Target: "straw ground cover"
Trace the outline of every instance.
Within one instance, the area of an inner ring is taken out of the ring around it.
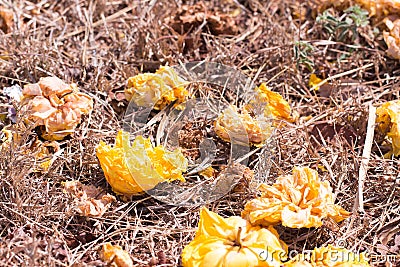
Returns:
[[[0,0],[0,6],[13,14],[13,19],[0,22],[0,88],[37,82],[41,76],[56,76],[69,83],[76,82],[81,91],[94,98],[94,111],[83,120],[72,136],[59,143],[62,151],[47,172],[32,172],[37,163],[33,154],[25,153],[39,134],[37,129],[23,129],[18,122],[25,114],[18,114],[17,123],[10,126],[21,133],[22,139],[0,152],[0,266],[107,266],[99,258],[99,246],[107,241],[117,244],[129,252],[136,266],[180,266],[182,248],[192,240],[198,223],[199,207],[188,208],[169,206],[146,195],[125,202],[119,199],[99,218],[79,216],[74,210],[71,198],[63,192],[62,182],[73,180],[99,187],[112,194],[96,157],[96,147],[101,140],[112,144],[118,130],[122,128],[122,120],[127,104],[126,100],[119,98],[128,78],[142,72],[153,72],[160,66],[203,60],[217,62],[240,69],[259,84],[263,82],[286,98],[298,117],[297,121],[277,130],[266,179],[271,185],[279,175],[289,174],[294,166],[307,166],[317,170],[322,179],[330,181],[336,196],[336,202],[354,215],[338,225],[327,222],[322,228],[293,230],[277,227],[278,231],[290,249],[300,251],[338,242],[352,250],[381,254],[386,250],[399,254],[399,235],[396,231],[400,214],[400,164],[397,158],[383,158],[389,147],[381,146],[379,133],[375,133],[373,140],[366,139],[370,104],[377,106],[385,101],[399,99],[399,61],[386,56],[383,35],[384,25],[371,18],[357,26],[349,25],[337,28],[337,24],[322,16],[322,7],[315,1],[222,1],[208,1],[204,4],[187,1],[19,1]],[[207,206],[223,216],[239,215],[245,203],[257,194],[253,191],[245,193],[232,193]],[[368,158],[368,168],[361,188],[359,179],[365,145],[372,141],[372,148]],[[329,84],[322,85],[318,91],[310,89],[308,82],[313,71],[322,79],[330,77]],[[347,6],[330,9],[331,15],[339,20]],[[363,198],[361,212],[356,198],[361,191]],[[0,122],[1,128],[11,124],[9,118]],[[262,160],[252,156],[250,163]],[[7,100],[2,97],[2,109]],[[259,166],[264,171],[262,161]]]

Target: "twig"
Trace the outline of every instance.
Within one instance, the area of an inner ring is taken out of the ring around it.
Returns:
[[[316,85],[314,85],[312,89],[318,88],[328,82],[337,78],[339,78],[353,73],[362,70],[367,69],[372,66],[374,65],[374,63],[370,63],[370,64],[365,65],[356,69],[354,69],[341,73],[337,73],[339,74],[334,75],[323,80],[319,83]]]
[[[133,8],[133,6],[129,6],[109,16],[104,19],[101,19],[97,21],[92,24],[92,28],[98,27],[99,26],[105,23],[119,18],[126,13],[130,12]],[[87,27],[88,26],[83,26],[74,31],[69,33],[63,36],[58,38],[58,41],[61,41],[67,39],[71,37],[79,34],[85,31]]]
[[[364,182],[367,175],[367,171],[370,157],[371,151],[374,135],[375,122],[376,116],[376,109],[370,102],[369,107],[369,114],[368,121],[366,138],[360,166],[359,170],[358,185],[358,194],[355,201],[355,208],[360,212],[364,212],[363,202],[363,196]]]

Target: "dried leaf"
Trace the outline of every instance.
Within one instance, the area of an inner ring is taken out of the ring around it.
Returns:
[[[185,89],[186,81],[178,76],[172,67],[164,66],[157,70],[155,74],[151,73],[145,73],[137,75],[128,79],[127,86],[125,90],[125,96],[128,101],[133,101],[136,105],[146,107],[152,107],[156,110],[160,110],[172,102],[177,101],[176,106],[183,102],[188,94],[187,90]]]
[[[186,172],[188,162],[179,149],[177,149],[172,152],[165,150],[163,146],[154,147],[149,139],[146,139],[141,136],[137,136],[131,146],[129,140],[129,133],[121,131],[119,131],[116,140],[115,147],[107,146],[102,140],[98,146],[96,153],[107,180],[115,193],[129,197],[140,194],[155,187],[159,182],[168,182],[176,180],[185,181],[182,172]]]
[[[106,194],[96,187],[92,185],[84,185],[80,182],[75,180],[76,181],[68,181],[63,183],[64,187],[64,191],[69,194],[74,198],[74,202],[76,206],[76,210],[80,215],[86,216],[101,217],[115,200],[115,197],[109,194]]]
[[[392,151],[385,155],[385,157],[390,157],[391,155],[398,156],[400,155],[400,99],[395,101],[391,101],[383,103],[380,107],[377,108],[376,112],[377,116],[376,120],[377,126],[378,131],[387,136],[387,138],[391,143]]]
[[[78,91],[77,85],[73,84],[69,85],[65,83],[57,77],[46,77],[40,79],[38,83],[34,84],[29,84],[24,86],[22,104],[22,110],[31,113],[26,120],[27,123],[32,123],[36,126],[44,126],[45,130],[41,137],[47,140],[60,140],[73,133],[75,129],[80,122],[83,114],[87,114],[91,112],[93,108],[93,100],[87,95]]]
[[[314,125],[310,133],[311,137],[311,142],[315,148],[323,144],[332,142],[334,143],[341,138],[344,138],[350,145],[354,143],[357,137],[355,130],[351,126],[347,125],[344,126],[335,124],[325,123],[320,123]]]
[[[272,186],[264,184],[260,185],[261,196],[248,202],[245,206],[242,217],[249,220],[252,224],[257,225],[259,224],[268,226],[282,223],[282,225],[293,228],[312,227],[320,227],[323,223],[323,219],[329,217],[335,220],[335,222],[339,222],[350,216],[351,213],[339,206],[334,204],[334,197],[328,181],[321,182],[317,172],[311,169],[304,167],[305,168],[294,167],[292,175],[280,176]]]
[[[133,261],[130,256],[128,252],[122,249],[120,246],[116,245],[112,245],[109,243],[105,243],[107,244],[103,244],[102,249],[100,253],[100,258],[110,266],[115,267],[133,267]]]
[[[225,183],[226,184],[225,188],[230,186],[230,190],[221,190],[221,192],[227,192],[231,191],[237,193],[246,193],[250,185],[254,178],[254,171],[247,167],[239,163],[233,163],[232,165],[226,166],[221,166],[221,171],[216,179],[218,179],[220,183]]]
[[[174,31],[180,34],[186,34],[192,31],[196,31],[200,26],[204,27],[201,29],[209,29],[212,35],[218,35],[232,35],[237,34],[238,30],[233,16],[229,14],[224,14],[218,11],[207,10],[208,8],[202,3],[198,3],[192,6],[187,5],[183,5],[177,10],[175,15],[169,18],[167,22]]]
[[[217,266],[235,267],[248,266],[274,266],[279,267],[281,263],[279,255],[286,253],[287,247],[279,238],[278,234],[272,226],[267,229],[251,225],[245,220],[237,216],[230,217],[225,219],[203,207],[200,213],[200,219],[195,238],[182,250],[182,263],[184,267]],[[262,253],[270,255],[270,257],[261,258]]]
[[[387,223],[376,232],[378,232],[379,240],[380,240],[382,244],[386,246],[392,238],[394,236],[398,233],[400,232],[400,217],[399,217]]]

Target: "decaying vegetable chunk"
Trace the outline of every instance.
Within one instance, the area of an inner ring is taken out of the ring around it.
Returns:
[[[28,112],[29,115],[25,122],[32,123],[36,126],[44,126],[45,130],[41,137],[47,140],[60,140],[73,133],[75,129],[80,122],[83,114],[89,114],[93,109],[93,100],[86,94],[79,92],[76,84],[67,84],[57,77],[46,77],[40,79],[38,83],[24,85],[23,98],[21,103],[23,112]]]
[[[116,138],[116,142],[114,148],[101,141],[97,148],[97,156],[106,178],[115,193],[129,197],[140,194],[155,187],[158,184],[162,182],[170,182],[175,180],[186,181],[181,173],[186,171],[188,165],[188,161],[183,155],[181,150],[177,149],[172,152],[165,150],[163,146],[153,147],[151,140],[138,135],[131,146],[129,140],[129,133],[121,131],[119,131]]]
[[[275,225],[280,223],[284,226],[293,228],[312,227],[318,227],[323,224],[322,219],[329,217],[339,222],[350,216],[351,212],[348,212],[338,205],[334,205],[334,197],[329,182],[320,180],[316,171],[308,168],[302,168],[294,167],[292,175],[280,176],[272,186],[264,184],[260,185],[261,196],[248,202],[245,206],[242,217],[249,220],[252,224],[259,225]]]

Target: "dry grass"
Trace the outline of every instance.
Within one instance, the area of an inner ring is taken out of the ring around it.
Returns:
[[[360,214],[353,208],[358,190],[358,175],[365,137],[369,101],[376,105],[385,101],[399,98],[399,62],[385,57],[385,46],[381,35],[369,40],[366,33],[353,43],[348,40],[327,42],[328,36],[310,15],[301,21],[293,13],[300,4],[295,1],[208,1],[207,12],[240,13],[235,19],[238,31],[234,36],[211,35],[210,25],[197,25],[183,35],[169,27],[167,17],[184,4],[192,5],[194,1],[83,1],[79,0],[47,1],[0,0],[0,4],[9,8],[16,14],[15,29],[5,34],[0,31],[0,87],[35,82],[42,76],[55,75],[69,82],[76,82],[81,90],[91,95],[95,101],[95,108],[71,138],[60,143],[63,151],[46,174],[32,172],[35,161],[33,156],[23,153],[27,143],[37,137],[35,130],[26,130],[25,139],[0,153],[0,266],[103,266],[98,254],[99,245],[110,241],[121,246],[130,253],[137,266],[179,266],[182,247],[192,240],[197,225],[199,207],[191,208],[168,206],[147,196],[138,197],[129,202],[118,200],[102,218],[85,218],[76,214],[67,195],[63,193],[61,182],[74,179],[101,187],[112,193],[99,166],[94,149],[101,139],[110,143],[122,125],[123,108],[115,109],[107,99],[109,91],[117,92],[123,90],[127,78],[140,72],[153,71],[161,65],[198,60],[207,60],[237,67],[259,83],[266,82],[275,91],[281,92],[301,118],[297,123],[279,129],[276,135],[267,182],[273,182],[278,175],[290,173],[293,166],[309,166],[318,170],[321,177],[331,182],[339,204],[354,212],[353,216],[336,227],[324,227],[308,230],[278,229],[291,249],[310,249],[318,245],[346,243],[348,249],[377,252],[380,237],[388,222],[400,216],[400,165],[398,159],[382,159],[385,149],[374,143],[364,189],[364,213]],[[338,75],[332,82],[333,92],[330,97],[322,97],[309,90],[308,83],[310,72],[304,65],[297,65],[292,49],[299,39],[310,42],[316,49],[308,55],[313,61],[318,75],[326,77]],[[242,208],[251,195],[231,194],[209,205],[212,210],[224,215],[239,215]],[[353,136],[354,142],[350,143],[339,137],[334,140],[326,140],[313,132],[312,128],[322,124],[346,126],[343,137]],[[346,98],[338,91],[344,89],[339,83],[345,79],[355,80],[364,91]]]

